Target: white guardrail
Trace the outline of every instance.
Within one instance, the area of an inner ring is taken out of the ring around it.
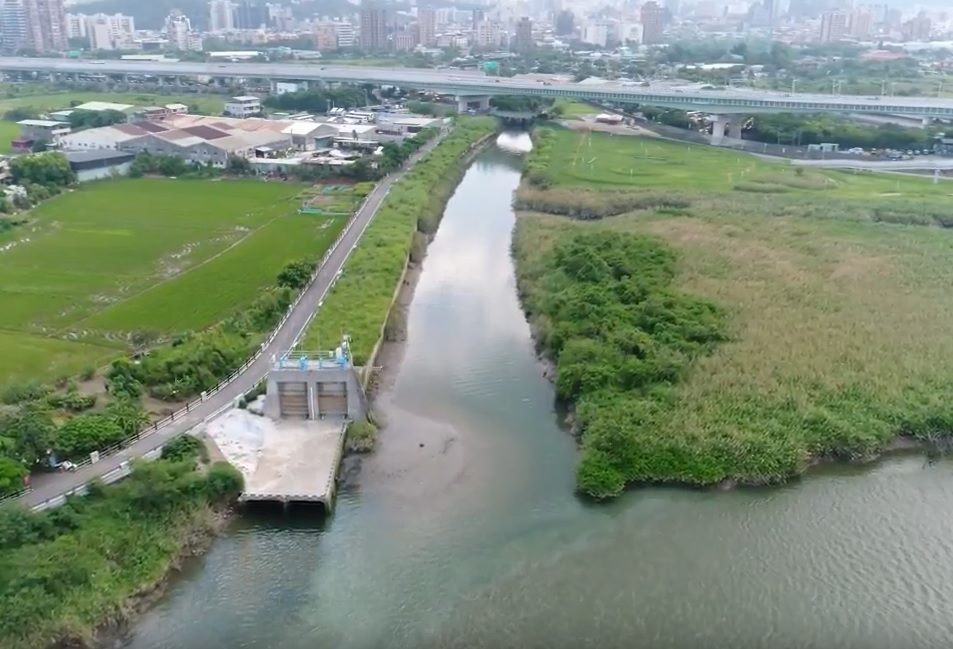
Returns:
[[[234,381],[262,356],[267,348],[272,344],[307,292],[311,289],[328,260],[354,225],[357,216],[366,206],[375,189],[372,189],[352,215],[338,237],[317,265],[308,283],[298,294],[281,319],[251,357],[229,376],[215,386],[170,415],[151,424],[137,433],[116,444],[94,453],[76,464],[77,468],[85,467],[115,454],[150,436],[187,415],[200,404],[216,394]],[[31,507],[37,511],[61,505],[69,495],[85,493],[89,483],[87,482]],[[327,288],[292,341],[292,347],[311,323],[327,294],[334,286],[338,279],[337,275],[331,279]],[[108,484],[127,476],[132,471],[131,460],[127,460],[118,467],[99,477],[102,481]],[[232,407],[233,403],[227,403],[183,433],[192,431],[206,424],[226,410]],[[0,498],[0,505],[31,492],[31,487]],[[142,455],[142,459],[151,460],[160,456],[163,445],[161,444]],[[368,219],[358,238],[364,234],[372,219]],[[389,186],[381,201],[391,192]],[[439,142],[439,137],[433,141]]]

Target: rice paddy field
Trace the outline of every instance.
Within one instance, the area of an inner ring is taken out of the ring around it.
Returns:
[[[648,208],[598,220],[580,221],[552,214],[522,213],[517,225],[516,254],[522,287],[537,302],[553,297],[539,281],[539,270],[556,245],[583,232],[605,230],[663,241],[676,253],[676,289],[714,304],[724,313],[728,337],[708,355],[699,355],[668,389],[651,394],[625,394],[601,402],[601,411],[582,414],[583,427],[604,428],[608,418],[623,427],[626,448],[615,457],[624,482],[751,483],[774,482],[802,472],[817,458],[860,459],[881,451],[902,434],[935,441],[953,433],[953,232],[953,182],[889,174],[812,171],[799,174],[792,168],[724,150],[665,141],[556,130],[544,159],[534,161],[551,172],[553,192],[647,192],[685,199],[687,208]],[[583,432],[584,450],[605,446]]]
[[[314,216],[299,214],[304,185],[255,181],[145,179],[96,182],[41,204],[29,214],[30,222],[0,236],[0,350],[0,384],[14,378],[51,378],[98,365],[126,351],[135,333],[163,339],[181,332],[206,328],[251,302],[261,288],[273,285],[277,274],[288,261],[320,257],[341,231],[347,216]]]

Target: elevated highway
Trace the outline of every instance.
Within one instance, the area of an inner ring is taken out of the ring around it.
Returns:
[[[793,93],[732,88],[708,90],[681,88],[662,82],[654,82],[650,85],[614,82],[592,84],[548,82],[522,78],[490,77],[480,72],[428,69],[326,65],[319,63],[213,63],[130,61],[95,61],[68,59],[0,57],[0,72],[51,75],[99,74],[120,76],[129,75],[147,75],[170,78],[183,77],[207,77],[225,79],[264,79],[276,81],[341,82],[393,85],[461,96],[525,95],[567,98],[593,102],[634,103],[722,114],[750,114],[762,112],[818,112],[902,115],[924,119],[935,118],[953,119],[953,99],[917,97],[863,96]]]

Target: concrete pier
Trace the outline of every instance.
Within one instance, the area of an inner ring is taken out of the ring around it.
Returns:
[[[332,512],[336,487],[336,477],[343,451],[345,422],[340,419],[313,421],[281,421],[276,423],[274,434],[267,436],[259,454],[257,466],[246,479],[245,489],[238,499],[242,502],[277,502],[285,505],[305,502],[320,503],[327,512]]]

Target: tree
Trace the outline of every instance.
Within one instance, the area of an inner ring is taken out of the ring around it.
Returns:
[[[72,418],[61,427],[57,435],[54,445],[55,450],[63,457],[77,459],[87,455],[91,452],[104,449],[121,441],[124,437],[123,430],[114,419],[104,414],[85,414]]]
[[[42,403],[33,403],[25,405],[18,413],[0,422],[0,435],[8,441],[9,447],[7,455],[20,461],[28,466],[32,466],[44,457],[53,440],[55,433],[55,425],[47,408]]]
[[[284,267],[277,277],[277,282],[279,286],[295,289],[299,289],[307,285],[315,268],[315,264],[306,260],[299,260],[288,264]]]
[[[17,157],[10,162],[10,168],[13,179],[16,184],[31,183],[44,186],[57,187],[68,186],[74,182],[75,177],[65,156],[57,152],[42,153]]]
[[[22,464],[5,457],[0,457],[0,494],[8,494],[17,492],[23,488],[23,479],[27,475],[27,471]]]

